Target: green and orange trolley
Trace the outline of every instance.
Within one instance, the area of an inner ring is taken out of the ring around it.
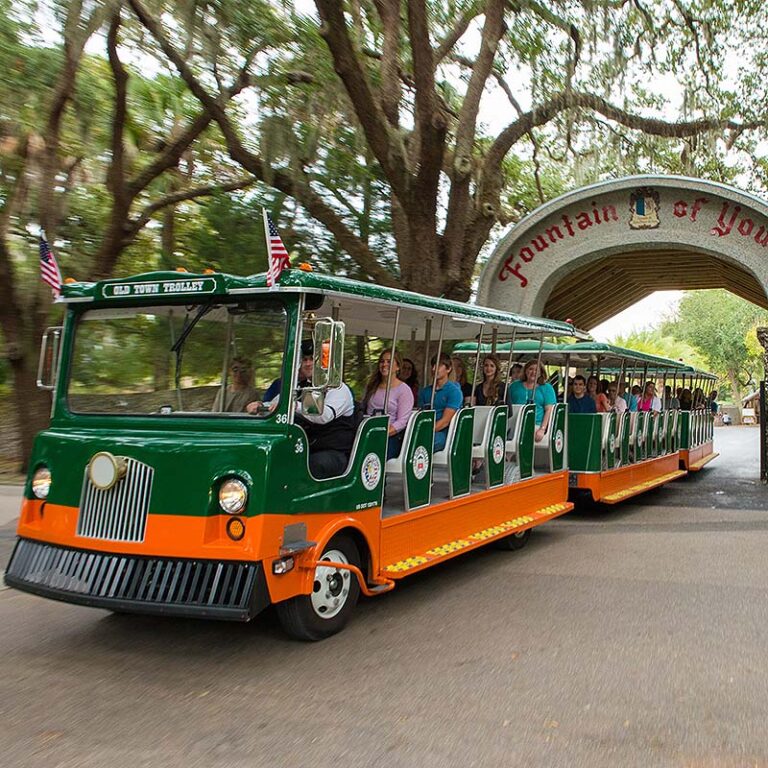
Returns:
[[[361,420],[347,468],[341,476],[316,480],[309,471],[307,435],[295,419],[296,405],[321,408],[328,392],[371,362],[371,354],[393,346],[412,356],[428,381],[428,359],[462,340],[495,345],[520,339],[577,337],[570,324],[531,318],[301,270],[287,270],[272,289],[263,275],[239,277],[224,274],[150,273],[127,278],[65,285],[60,299],[67,309],[64,325],[45,333],[39,384],[53,391],[51,426],[35,438],[18,529],[18,539],[4,579],[9,586],[50,598],[114,611],[248,621],[272,603],[285,629],[296,638],[319,639],[339,631],[347,622],[361,593],[371,596],[389,591],[404,577],[491,542],[514,550],[524,544],[530,529],[569,511],[565,405],[557,404],[544,445],[534,448],[534,405],[466,407],[458,410],[450,425],[445,450],[433,451],[434,410],[415,410],[408,421],[400,457],[387,461],[388,417],[374,415]],[[280,394],[275,410],[226,412],[232,365],[245,360],[255,375],[249,385],[255,402],[270,384]],[[314,340],[312,386],[298,388],[302,340]]]

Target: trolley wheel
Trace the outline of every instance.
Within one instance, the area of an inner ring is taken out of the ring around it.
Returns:
[[[531,534],[531,528],[517,532],[496,541],[496,546],[500,549],[511,551],[522,549],[526,544]]]
[[[275,605],[280,623],[287,634],[294,638],[307,641],[318,641],[339,632],[347,623],[359,598],[360,588],[356,577],[351,571],[318,565],[315,570],[312,594],[300,595]],[[354,565],[360,568],[360,555],[353,540],[342,533],[332,539],[326,546],[320,560]]]

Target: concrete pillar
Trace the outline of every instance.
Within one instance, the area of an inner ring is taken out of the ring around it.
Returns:
[[[760,438],[760,476],[763,484],[768,484],[768,419],[766,415],[768,411],[768,403],[766,403],[768,388],[766,384],[768,380],[768,327],[758,327],[756,330],[757,337],[764,350],[763,354],[764,374],[760,383],[760,403],[759,416]]]

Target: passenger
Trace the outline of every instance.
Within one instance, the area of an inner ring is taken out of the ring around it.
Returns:
[[[313,343],[311,339],[306,339],[301,342],[301,361],[297,384],[297,388],[303,388],[310,387],[313,373]],[[272,382],[264,394],[263,402],[268,403],[277,398],[280,392],[282,384],[281,377]]]
[[[717,390],[713,390],[709,396],[708,405],[710,411],[713,415],[717,415],[720,409],[719,405],[716,400],[718,394]]]
[[[635,412],[639,410],[639,401],[642,391],[641,387],[636,384],[631,387],[628,403],[628,408],[630,412]]]
[[[229,367],[230,383],[227,387],[224,409],[221,407],[222,401],[222,392],[220,387],[211,410],[217,412],[241,413],[246,411],[247,404],[259,398],[259,392],[253,385],[253,369],[250,360],[243,357],[233,357]]]
[[[403,381],[410,387],[415,401],[418,397],[419,388],[417,371],[414,362],[408,358],[403,358],[399,377]]]
[[[434,355],[431,360],[434,384],[421,389],[419,395],[419,407],[428,409],[432,400],[433,385],[435,389],[434,403],[435,417],[435,426],[434,447],[435,451],[443,450],[446,443],[448,427],[452,418],[462,405],[463,399],[461,389],[457,383],[449,380],[452,369],[452,360],[448,354],[442,353],[438,361]]]
[[[706,407],[707,401],[701,388],[697,387],[694,391],[692,400],[693,404],[693,409],[701,409]]]
[[[462,393],[463,403],[469,404],[472,394],[472,384],[467,381],[466,371],[464,363],[461,357],[455,355],[451,357],[452,370],[451,375],[451,380],[459,385]]]
[[[571,378],[573,394],[569,397],[567,402],[570,413],[574,414],[578,413],[583,414],[592,414],[596,413],[596,405],[594,399],[588,396],[586,392],[586,380],[584,376],[579,374]]]
[[[523,379],[512,383],[509,388],[507,400],[510,405],[520,405],[535,401],[535,421],[536,425],[535,442],[541,442],[546,435],[556,400],[554,389],[546,380],[546,376],[543,366],[539,366],[536,360],[531,360],[523,367]]]
[[[669,398],[668,403],[666,407],[673,410],[680,410],[680,402],[679,398],[681,390],[681,388],[677,388],[676,393],[673,397],[671,391],[671,387],[668,386],[664,389],[669,391]]]
[[[686,411],[690,411],[692,407],[692,394],[690,389],[686,387],[681,390],[680,397],[680,409]]]
[[[607,396],[601,389],[601,383],[596,376],[592,375],[587,379],[587,395],[591,397],[595,402],[597,413],[604,413],[609,411],[610,409]]]
[[[474,396],[474,404],[479,406],[490,405],[495,405],[504,401],[503,394],[504,384],[501,378],[500,362],[495,355],[490,354],[485,356],[482,364],[483,376],[483,381],[475,387]]]
[[[509,379],[510,383],[517,381],[522,379],[523,373],[523,366],[519,363],[514,363],[511,368],[510,373]]]
[[[387,407],[387,413],[390,419],[387,448],[387,459],[398,456],[402,447],[404,432],[414,405],[414,398],[410,386],[400,379],[399,375],[403,368],[399,352],[395,351],[394,355],[395,363]],[[362,404],[365,415],[377,415],[384,414],[385,399],[391,359],[391,350],[384,350],[379,357],[377,368],[368,380]]]
[[[618,382],[611,382],[607,388],[607,395],[611,410],[620,415],[627,411],[628,407],[624,398],[618,394],[619,391]]]
[[[648,381],[645,385],[643,392],[638,404],[638,410],[644,412],[660,412],[662,409],[661,399],[656,395],[654,382]]]

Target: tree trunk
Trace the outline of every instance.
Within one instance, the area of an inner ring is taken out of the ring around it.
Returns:
[[[729,368],[727,371],[727,375],[731,388],[732,398],[737,405],[741,403],[741,386],[736,369]]]
[[[30,353],[21,358],[15,359],[9,361],[13,376],[13,397],[16,410],[17,427],[20,439],[20,472],[26,473],[34,439],[37,433],[47,427],[50,416],[51,400],[50,393],[37,388],[36,383],[37,372],[36,365],[30,365],[31,361],[35,360],[34,356]]]

